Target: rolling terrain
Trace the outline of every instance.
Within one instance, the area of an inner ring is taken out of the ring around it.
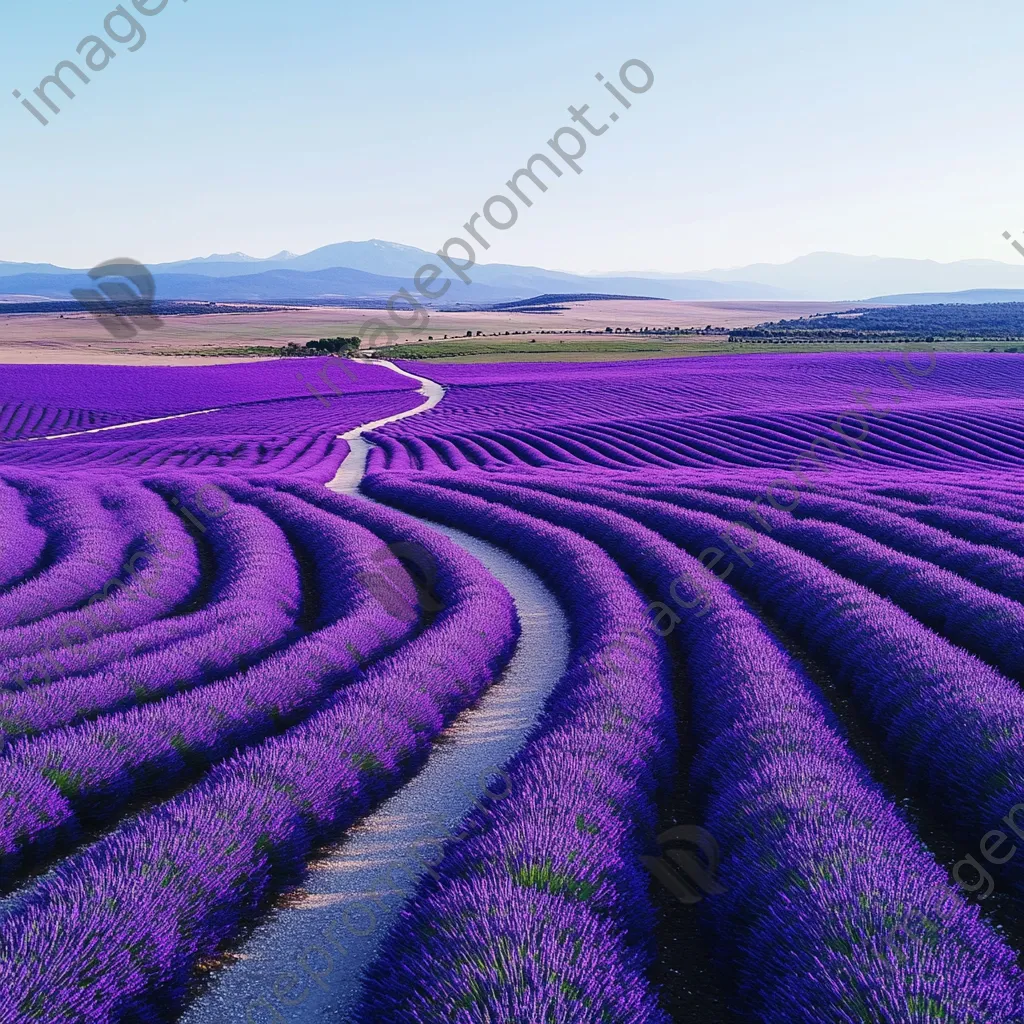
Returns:
[[[207,367],[3,367],[0,439],[0,1023],[70,1024],[177,1020],[493,1024],[823,1023],[1012,1024],[1024,1016],[1022,901],[1024,748],[1024,364],[1015,355],[905,352],[743,356],[621,363],[429,366],[318,359]],[[478,793],[448,808],[401,881],[324,888],[324,865],[392,857],[386,835],[414,825],[416,792],[444,793],[444,752],[485,736],[489,699],[521,708],[507,722],[508,747],[482,771]],[[519,705],[527,577],[565,616],[564,647],[536,703]],[[697,901],[672,900],[649,868],[665,855],[659,838],[678,828],[710,838],[718,855]],[[247,970],[256,948],[285,950]]]

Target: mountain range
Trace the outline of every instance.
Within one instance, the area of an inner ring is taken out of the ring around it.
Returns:
[[[1024,260],[1014,263],[976,259],[947,263],[925,260],[857,256],[819,251],[783,264],[762,264],[689,273],[626,272],[585,275],[503,264],[482,264],[468,271],[474,283],[470,287],[457,280],[441,302],[447,306],[501,303],[543,294],[596,293],[684,300],[772,299],[844,301],[935,301],[978,301],[977,296],[957,298],[957,293],[973,290],[1024,290]],[[299,256],[286,250],[264,259],[237,252],[151,265],[158,299],[230,302],[305,302],[384,301],[404,287],[414,293],[414,272],[426,263],[438,263],[438,256],[417,248],[378,240],[330,244]],[[0,297],[66,299],[72,288],[92,286],[84,269],[0,261]]]

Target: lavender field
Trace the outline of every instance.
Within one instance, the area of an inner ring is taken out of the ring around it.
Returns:
[[[1008,1024],[1024,1020],[1024,366],[1020,355],[889,352],[885,354],[765,355],[616,363],[390,364],[323,358],[208,367],[1,367],[0,378],[0,1024],[355,1022],[373,1024],[667,1024],[672,1021],[783,1024]],[[509,712],[507,752],[481,772],[479,792],[447,810],[399,884],[342,905],[326,930],[310,875],[368,838],[389,845],[380,817],[435,767],[487,735],[486,701],[542,670],[515,671],[535,624],[510,576],[516,564],[550,595],[565,623],[565,647],[537,699]],[[678,828],[704,838],[673,859],[659,838]],[[286,961],[264,951],[284,931],[297,937]]]

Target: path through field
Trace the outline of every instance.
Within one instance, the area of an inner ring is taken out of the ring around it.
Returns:
[[[184,419],[195,416],[204,415],[220,411],[217,407],[194,411],[109,425],[71,432],[19,439],[7,443],[50,441],[114,431]]]
[[[441,533],[476,557],[513,597],[522,631],[516,652],[502,676],[475,707],[462,714],[442,735],[422,772],[311,864],[303,889],[268,915],[238,952],[231,966],[218,975],[182,1018],[182,1024],[254,1024],[285,1019],[291,1024],[354,1024],[362,970],[373,962],[387,933],[426,869],[421,863],[408,870],[419,843],[425,860],[437,855],[432,843],[448,825],[452,833],[481,793],[488,771],[500,767],[518,750],[553,687],[565,671],[569,655],[569,625],[556,599],[531,570],[493,545],[446,526],[420,518],[422,524]],[[361,434],[435,407],[445,390],[428,378],[416,377],[427,400],[415,409],[363,425],[343,435],[351,450],[328,487],[338,493],[358,495],[370,447]],[[282,1001],[273,991],[278,980],[299,978],[298,985],[285,980],[298,1005],[279,1012],[261,1000]],[[310,983],[308,971],[318,975],[320,984]],[[389,363],[385,363],[406,376],[415,376]]]
[[[349,453],[339,468],[335,476],[327,485],[328,489],[341,494],[358,495],[360,485],[366,470],[367,457],[372,446],[363,438],[363,434],[409,417],[423,413],[435,407],[445,395],[443,386],[427,378],[413,374],[400,368],[391,361],[379,360],[352,360],[363,365],[383,365],[404,376],[420,382],[419,392],[425,396],[425,401],[415,408],[360,425],[340,437],[349,445]]]
[[[1017,1024],[1024,1020],[1024,858],[1012,844],[1024,836],[1024,360],[1016,356],[906,353],[881,360],[865,353],[742,356],[649,364],[432,366],[429,371],[332,359],[202,368],[0,368],[0,439],[67,438],[0,448],[0,730],[0,1024],[249,1024],[485,1024],[820,1024],[824,1021]],[[675,862],[706,897],[695,910],[653,885],[649,868]]]

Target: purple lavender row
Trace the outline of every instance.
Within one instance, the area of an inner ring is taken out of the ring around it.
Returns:
[[[262,595],[247,604],[219,607],[217,613],[222,619],[204,615],[205,625],[193,635],[145,653],[129,655],[95,673],[67,677],[20,692],[0,696],[0,725],[9,744],[23,737],[36,736],[153,701],[237,671],[241,663],[257,661],[281,643],[295,622],[282,598],[282,604],[266,603]]]
[[[48,537],[44,555],[48,564],[36,575],[0,595],[0,630],[40,619],[54,612],[78,607],[103,588],[107,581],[119,572],[121,564],[128,555],[134,531],[101,502],[93,481],[86,478],[59,480],[37,475],[26,476],[7,473],[4,478],[18,487],[26,497],[31,521],[46,531]]]
[[[830,571],[818,562],[769,538],[761,537],[752,567],[736,556],[728,579],[747,589],[851,691],[857,705],[883,736],[887,754],[899,764],[907,780],[938,813],[953,835],[972,845],[1002,821],[1024,793],[1024,695],[1017,684],[942,639],[888,601]],[[622,498],[595,489],[594,500],[628,514],[694,554],[729,548],[721,535],[730,529],[723,518],[647,499]],[[1024,863],[1011,861],[992,870],[1018,894],[1024,897]]]
[[[217,446],[215,453],[237,438],[253,439],[253,423],[259,423],[259,437],[282,438],[310,437],[315,433],[340,434],[364,422],[416,407],[423,401],[414,381],[396,375],[388,369],[376,367],[372,371],[390,379],[395,386],[383,389],[358,390],[344,372],[353,368],[352,364],[340,364],[331,360],[322,363],[304,360],[285,369],[298,393],[294,396],[247,402],[203,416],[142,425],[129,430],[131,440],[169,441],[201,450],[204,444]],[[357,364],[354,368],[357,374],[363,371]]]
[[[947,505],[923,506],[907,501],[873,495],[861,489],[839,484],[828,484],[823,489],[827,494],[834,490],[840,496],[891,512],[945,531],[971,543],[982,544],[1005,550],[1024,558],[1024,525],[1007,521],[998,516],[983,512],[965,510]]]
[[[393,393],[406,391],[412,408],[421,401],[414,381],[398,376],[385,367],[344,361],[344,370],[336,358],[313,358],[301,360],[268,360],[254,363],[212,366],[169,367],[48,365],[44,366],[3,366],[0,373],[5,404],[25,403],[55,410],[68,409],[83,417],[80,428],[107,423],[132,421],[219,407],[251,427],[254,407],[262,416],[264,402],[286,408],[295,406],[327,412],[305,385],[306,380],[333,399],[333,393],[319,375],[324,372],[345,392],[350,404],[360,405],[360,413],[373,402],[390,399]],[[168,423],[167,430],[179,423],[202,434],[202,415]],[[333,403],[334,415],[345,422],[340,400]],[[83,393],[89,396],[89,410],[80,410]],[[373,415],[348,423],[348,428],[367,421]],[[126,410],[126,396],[134,403]],[[165,425],[151,424],[151,430]]]
[[[138,651],[141,629],[122,633],[105,644],[119,656],[100,670],[62,678],[19,692],[0,694],[0,724],[9,739],[41,733],[110,712],[146,703],[238,670],[243,659],[252,665],[292,633],[301,602],[300,585],[293,552],[283,532],[263,513],[235,501],[223,516],[211,521],[208,533],[216,561],[212,606],[175,623],[172,619],[148,629],[149,650]],[[54,656],[67,667],[96,659],[98,645],[93,643]],[[18,664],[20,678],[50,669],[49,663],[35,667]],[[189,488],[181,484],[175,493],[187,494]]]
[[[0,478],[0,568],[0,591],[16,583],[31,572],[38,565],[46,540],[46,532],[29,522],[26,507],[18,490]]]
[[[970,543],[937,528],[910,521],[903,517],[879,508],[869,508],[857,502],[801,490],[799,503],[791,514],[797,518],[815,518],[840,524],[904,553],[948,569],[985,588],[1024,603],[1024,559],[998,548]],[[740,516],[758,527],[757,517],[769,506],[765,496],[768,478],[760,485],[718,479],[709,483],[706,489],[739,497],[747,497],[757,504],[748,504]],[[775,501],[785,509],[792,505],[795,496],[790,492],[781,491]],[[666,482],[663,477],[650,483],[649,487],[664,487]]]
[[[348,448],[337,436],[364,422],[415,407],[423,401],[414,384],[382,368],[370,368],[373,373],[389,376],[396,386],[367,389],[364,381],[350,381],[335,359],[322,364],[304,360],[299,372],[310,388],[296,380],[297,366],[286,372],[300,395],[268,401],[254,402],[208,414],[91,436],[88,440],[78,438],[3,447],[0,454],[2,464],[58,472],[76,469],[123,471],[134,468],[148,473],[177,470],[198,473],[227,471],[250,476],[288,472],[291,476],[324,484],[333,477]],[[223,402],[223,396],[212,397],[211,406]],[[320,369],[329,373],[327,381],[317,374]],[[357,378],[364,368],[356,367]],[[311,397],[310,390],[322,397]]]
[[[976,483],[973,477],[968,485],[959,482],[955,485],[942,479],[926,478],[925,484],[911,484],[903,480],[893,485],[870,487],[871,492],[882,497],[894,498],[925,505],[946,505],[994,514],[1018,523],[1024,511],[1024,505],[1019,496],[1007,490]],[[1004,476],[1003,487],[1013,486],[1014,474],[1008,472]]]
[[[254,439],[251,425],[244,437],[189,438],[190,448],[183,448],[182,441],[127,440],[124,435],[136,436],[134,430],[119,431],[116,441],[86,441],[65,440],[46,443],[44,450],[0,452],[3,464],[56,474],[70,470],[118,472],[137,471],[148,473],[174,471],[194,473],[231,473],[248,477],[261,473],[279,474],[284,471],[324,483],[333,476],[348,448],[331,433],[323,433],[323,428],[300,435],[269,436],[261,433]]]
[[[82,629],[69,628],[64,635],[75,643],[61,647],[59,654],[0,661],[0,678],[21,686],[38,680],[46,682],[73,675],[90,674],[103,667],[124,668],[116,663],[153,652],[172,643],[199,637],[260,605],[260,595],[266,578],[273,579],[278,571],[290,572],[290,557],[280,558],[286,547],[261,551],[260,531],[252,525],[259,520],[252,513],[233,515],[226,512],[201,524],[211,566],[208,570],[209,593],[196,595],[209,603],[197,612],[176,615],[111,635],[99,635],[85,642],[88,620],[81,611]],[[149,482],[166,488],[168,497],[189,508],[196,507],[195,497],[203,484],[184,477],[175,481],[157,480]],[[187,547],[175,549],[163,545],[160,537],[152,537],[156,547],[153,560],[159,568],[181,559],[183,550],[194,557],[194,545],[186,534]],[[0,695],[0,715],[15,714],[16,710],[40,703],[35,695]],[[270,604],[275,621],[286,609]]]
[[[406,471],[413,468],[404,444],[383,432],[375,431],[365,436],[375,445],[368,454],[367,467],[367,474],[379,472],[385,469],[400,471]]]
[[[917,558],[907,556],[843,526],[810,519],[795,521],[789,514],[761,508],[756,526],[751,524],[748,529],[766,533],[777,540],[816,559],[834,571],[889,599],[939,634],[967,650],[1019,682],[1024,682],[1024,606],[967,582],[954,573]],[[675,487],[648,491],[649,497],[713,513],[733,522],[747,523],[743,517],[750,507],[743,501],[689,488]]]
[[[83,608],[58,613],[21,627],[4,630],[0,636],[0,650],[6,660],[41,653],[40,661],[60,663],[59,651],[73,645],[88,642],[98,636],[133,628],[168,616],[189,598],[199,583],[200,567],[195,547],[184,526],[158,495],[135,482],[112,484],[97,482],[97,490],[106,508],[117,502],[117,516],[134,531],[122,565],[91,595]]]
[[[583,396],[574,394],[564,400],[574,414],[567,420],[562,408],[554,422],[536,414],[528,424],[480,424],[478,408],[451,433],[426,438],[409,428],[394,433],[421,469],[459,468],[446,460],[443,444],[455,445],[474,465],[484,468],[522,463],[553,466],[563,462],[608,469],[717,465],[722,466],[776,468],[780,470],[805,454],[818,437],[840,437],[833,427],[838,410],[792,409],[771,416],[755,413],[679,417],[627,419],[636,407],[635,395],[620,415],[603,423],[581,422]],[[985,409],[957,425],[955,434],[947,433],[941,446],[923,435],[940,429],[934,413],[901,413],[888,423],[874,425],[845,450],[837,445],[819,454],[823,464],[840,465],[855,447],[858,460],[883,469],[896,466],[920,469],[1020,466],[1024,444],[996,447],[989,445],[1017,411]],[[467,438],[479,446],[477,453],[462,451],[462,441]],[[526,401],[520,416],[537,403]]]
[[[0,1019],[7,1024],[109,1024],[166,1019],[183,1001],[197,965],[233,939],[273,890],[295,881],[316,844],[348,827],[408,777],[423,760],[438,729],[479,696],[510,655],[518,632],[512,601],[502,587],[470,556],[404,517],[388,512],[382,516],[399,531],[385,539],[419,540],[439,556],[437,590],[444,606],[435,621],[396,653],[375,664],[306,723],[250,749],[214,770],[205,781],[133,821],[69,860],[28,891],[0,921]],[[341,640],[319,649],[327,660]]]
[[[1024,509],[1024,497],[1020,492],[1021,473],[1017,471],[1004,473],[998,480],[957,480],[955,486],[952,482],[941,480],[936,483],[936,501],[941,504],[959,505],[963,506],[965,494],[970,496],[967,506],[996,512],[999,516],[1019,522]]]
[[[325,611],[340,618],[258,664],[229,678],[170,696],[158,703],[115,713],[94,722],[59,729],[10,744],[0,760],[0,789],[6,814],[0,821],[0,884],[9,883],[26,861],[75,842],[83,824],[97,825],[112,822],[130,801],[162,795],[243,746],[278,732],[308,715],[367,658],[379,656],[408,635],[412,624],[384,614],[374,595],[352,582],[343,606],[339,608],[337,579],[353,578],[383,546],[371,533],[292,499],[280,499],[293,529],[310,542],[319,585],[327,596]],[[265,562],[266,582],[279,582],[267,573],[273,565],[287,572],[280,592],[265,591],[262,599],[270,604],[298,605],[298,586],[292,553],[279,527],[261,512],[235,504],[231,516],[254,515]],[[95,680],[94,702],[106,704],[126,697],[126,680],[116,675]],[[243,619],[225,626],[235,634],[223,642],[224,651],[245,649],[253,634]],[[181,652],[172,650],[163,664],[161,651],[154,655],[156,669],[174,685]],[[238,668],[225,660],[223,652],[207,652],[214,672]],[[39,779],[50,784],[40,801]]]
[[[54,408],[44,405],[5,402],[0,408],[0,435],[6,438],[30,437],[85,429],[111,422],[117,422],[119,417],[101,414],[78,408]]]
[[[647,878],[639,859],[654,823],[656,792],[670,778],[675,735],[665,647],[648,628],[643,601],[611,559],[585,537],[462,493],[394,480],[391,474],[372,477],[363,486],[372,494],[411,511],[458,526],[506,548],[541,574],[563,602],[573,628],[571,661],[522,751],[507,768],[509,794],[491,814],[483,815],[437,869],[439,882],[428,882],[402,915],[372,970],[359,1019],[374,1024],[443,1021],[450,1024],[500,1020],[505,1024],[591,1022],[650,1024],[666,1022],[645,975],[652,921]]]
[[[596,540],[652,594],[662,596],[655,620],[675,624],[692,691],[692,717],[696,746],[691,780],[697,799],[707,807],[707,825],[724,850],[718,876],[727,891],[702,904],[720,942],[723,960],[734,958],[738,1010],[744,1019],[776,1024],[902,1020],[909,1005],[929,1006],[934,1021],[1011,1023],[1024,1011],[1024,985],[1012,951],[964,900],[848,748],[820,692],[730,589],[693,558],[626,516],[599,508],[600,494],[591,486],[548,475],[516,479],[553,495],[463,474],[445,485],[509,504]],[[626,501],[622,511],[638,511]]]

